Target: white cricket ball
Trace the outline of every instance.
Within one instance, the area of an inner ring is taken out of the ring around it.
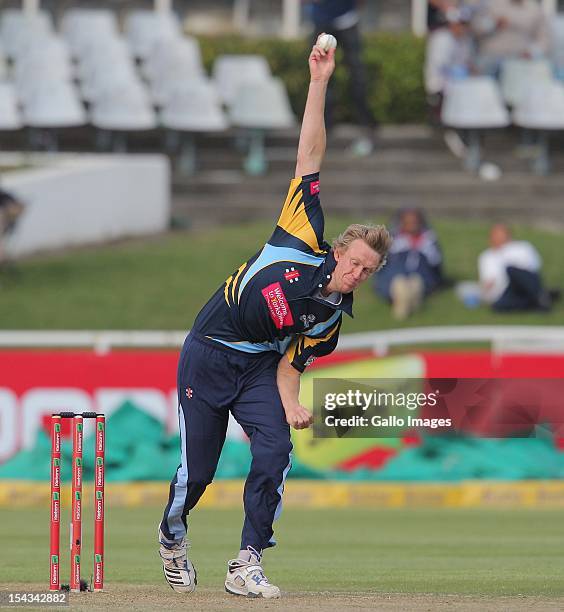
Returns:
[[[329,34],[321,34],[317,40],[317,46],[324,50],[326,52],[337,47],[337,40],[333,35]]]
[[[490,182],[494,182],[499,180],[502,176],[502,172],[501,168],[497,165],[489,162],[485,162],[480,165],[479,170],[479,176],[483,181]]]

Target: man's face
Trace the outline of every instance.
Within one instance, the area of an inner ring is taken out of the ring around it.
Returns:
[[[490,233],[490,245],[493,249],[497,249],[501,247],[511,240],[511,236],[509,230],[505,225],[501,224],[496,224],[491,228]]]
[[[336,291],[342,293],[349,293],[355,290],[359,285],[370,277],[379,267],[381,260],[380,255],[361,239],[355,239],[346,250],[335,249],[334,256],[337,263],[330,282],[327,288],[331,292]]]
[[[419,215],[414,211],[405,211],[401,217],[400,224],[400,228],[403,233],[407,233],[412,235],[416,235],[420,233],[421,229],[421,224]]]

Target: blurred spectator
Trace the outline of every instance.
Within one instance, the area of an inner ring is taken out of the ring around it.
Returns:
[[[512,239],[511,232],[505,224],[496,224],[491,228],[489,240],[490,248],[483,252],[479,257],[478,263],[480,284],[483,298],[495,311],[538,310],[549,310],[553,301],[559,297],[559,291],[549,292],[543,289],[540,271],[542,263],[540,255],[531,243],[524,241],[516,241]]]
[[[549,43],[549,35],[547,22],[540,3],[536,0],[484,0],[477,8],[472,23],[472,27],[478,46],[477,68],[483,74],[497,76],[501,65],[504,60],[512,58],[540,58],[547,54]]]
[[[374,149],[375,130],[377,123],[369,106],[367,96],[367,82],[365,70],[362,60],[362,44],[359,24],[360,20],[359,9],[362,0],[309,0],[310,13],[314,26],[314,42],[322,32],[334,35],[344,55],[344,61],[349,73],[352,99],[356,121],[363,129],[363,135],[353,143],[350,152],[355,156],[360,157],[370,155]],[[329,128],[333,127],[334,89],[331,85],[327,95],[326,108],[326,123]]]
[[[416,208],[401,210],[392,229],[393,241],[388,257],[386,266],[375,276],[375,291],[392,304],[393,315],[399,319],[405,319],[421,305],[423,298],[438,288],[444,281],[442,270],[442,253],[435,233],[429,226],[422,211]]]
[[[457,7],[458,3],[456,0],[428,0],[427,9],[427,25],[429,32],[433,32],[435,29],[443,27],[446,23],[446,14],[449,9]]]
[[[474,48],[469,26],[471,17],[469,9],[450,8],[445,15],[446,26],[435,30],[429,35],[427,43],[425,67],[425,85],[432,123],[436,125],[440,124],[440,116],[444,92],[449,80],[464,78],[469,75]]]
[[[13,195],[0,189],[0,267],[5,267],[7,262],[7,256],[5,248],[5,239],[14,229],[19,218],[23,212],[24,208],[23,204]]]

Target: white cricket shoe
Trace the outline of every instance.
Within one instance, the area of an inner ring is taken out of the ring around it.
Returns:
[[[177,592],[182,593],[191,593],[195,591],[197,583],[197,574],[193,565],[187,556],[187,550],[188,546],[185,537],[179,542],[172,544],[163,545],[164,538],[159,529],[159,535],[160,547],[159,551],[163,564],[163,570],[165,578],[172,589]]]
[[[254,561],[247,561],[240,559],[233,559],[228,562],[228,570],[225,582],[225,590],[230,594],[245,596],[251,598],[281,598],[281,593],[278,587],[271,584],[266,577],[260,564]]]

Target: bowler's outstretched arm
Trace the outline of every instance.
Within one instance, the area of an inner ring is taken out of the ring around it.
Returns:
[[[310,80],[308,95],[302,124],[298,149],[296,171],[295,176],[299,177],[314,173],[319,171],[326,151],[326,135],[324,115],[327,86],[335,67],[335,48],[326,52],[314,45],[309,58]]]

